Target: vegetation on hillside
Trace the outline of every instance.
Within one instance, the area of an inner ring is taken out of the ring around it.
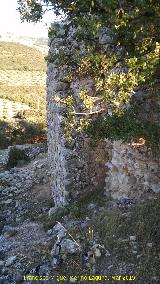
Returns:
[[[1,118],[0,121],[0,149],[4,149],[11,145],[29,144],[40,143],[46,141],[46,125],[44,117],[43,117],[37,112],[33,110],[32,112],[30,111],[25,111],[22,113],[18,113],[16,118],[9,119],[5,119]]]
[[[32,143],[41,142],[46,139],[46,99],[45,101],[46,92],[45,81],[43,86],[39,85],[27,86],[23,85],[17,86],[12,86],[8,84],[4,82],[0,84],[0,99],[6,99],[28,105],[31,109],[30,110],[21,112],[17,114],[15,118],[10,119],[5,115],[0,118],[0,148],[6,148],[10,145],[17,144]],[[40,52],[33,48],[17,43],[0,42],[0,71],[2,70],[8,72],[11,70],[17,71],[21,71],[25,81],[25,72],[30,71],[32,72],[37,71],[46,72],[46,63],[44,57]]]
[[[115,115],[120,118],[120,123],[126,107],[130,102],[135,93],[139,88],[156,95],[155,100],[157,103],[157,107],[156,111],[159,111],[159,88],[155,79],[160,78],[157,73],[159,69],[160,39],[159,35],[160,21],[160,5],[159,0],[138,0],[130,1],[108,0],[70,1],[36,0],[30,1],[22,0],[18,0],[18,8],[20,12],[22,21],[24,20],[36,22],[42,18],[45,10],[52,8],[57,15],[63,13],[67,16],[68,22],[64,27],[69,31],[69,26],[78,27],[75,38],[79,43],[76,48],[74,44],[69,55],[67,50],[60,50],[56,60],[50,57],[49,60],[56,62],[62,70],[64,64],[68,63],[68,77],[70,82],[74,79],[76,74],[81,75],[82,79],[89,75],[95,83],[96,99],[91,99],[90,95],[84,89],[79,96],[81,103],[81,111],[88,113],[79,120],[72,118],[69,113],[67,123],[71,125],[70,129],[73,129],[73,124],[79,124],[80,120],[81,126],[92,123],[91,116],[87,115],[91,113],[93,118],[94,106],[98,99],[99,104],[106,104],[108,109]],[[111,41],[107,45],[107,49],[104,51],[96,36],[107,29],[107,35]],[[150,132],[150,124],[154,129],[157,128],[158,136],[160,135],[157,121],[145,121],[145,126],[149,125]],[[50,35],[57,36],[59,31],[58,25],[50,30]],[[109,122],[114,135],[110,132],[112,137],[119,139],[119,133],[115,136],[114,123]],[[79,55],[79,46],[83,43],[87,53]],[[143,137],[151,145],[150,137],[155,136],[155,132]],[[72,113],[76,112],[76,107],[75,100],[72,100]],[[139,131],[133,130],[134,136],[139,136]],[[128,127],[125,127],[124,138],[128,133]],[[106,116],[104,121],[102,115],[102,122],[107,124],[108,120]]]
[[[30,47],[17,43],[4,42],[0,42],[0,70],[9,70],[30,71],[42,71],[46,72],[46,65],[43,54],[35,49],[35,48]]]
[[[46,38],[40,37],[42,38],[38,38],[35,40],[35,44],[39,46],[49,47],[48,46],[48,39]]]
[[[9,86],[5,84],[0,84],[0,98],[5,99],[11,100],[12,101],[26,104],[31,107],[35,109],[39,108],[38,107],[38,101],[39,99],[40,106],[41,112],[42,110],[45,114],[45,102],[46,90],[45,86]]]
[[[14,147],[10,149],[9,156],[7,164],[7,168],[10,169],[18,165],[19,161],[21,163],[23,162],[24,164],[30,161],[29,157],[26,154],[24,150],[19,149],[15,147]]]

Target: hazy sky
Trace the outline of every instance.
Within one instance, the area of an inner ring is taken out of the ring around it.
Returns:
[[[47,26],[44,24],[49,24],[49,23],[54,21],[55,17],[53,13],[49,13],[49,12],[46,14],[42,23],[35,24],[31,23],[21,23],[20,16],[18,11],[16,11],[17,5],[17,0],[0,0],[0,34],[3,32],[9,32],[24,35],[36,37],[45,36],[47,37]]]

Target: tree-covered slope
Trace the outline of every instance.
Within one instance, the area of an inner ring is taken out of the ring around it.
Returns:
[[[4,42],[0,42],[0,70],[10,70],[31,71],[41,71],[45,72],[46,70],[46,65],[43,54],[34,48],[23,45],[18,43]]]
[[[41,136],[44,134],[46,111],[45,101],[46,91],[45,85],[46,71],[46,63],[43,54],[35,49],[18,43],[0,42],[0,97],[1,101],[0,108],[0,148],[5,148],[9,145],[16,144],[30,143],[30,139],[34,144],[34,138],[37,142],[37,137]],[[20,109],[15,109],[16,103],[24,104]],[[7,100],[12,101],[9,105]],[[26,104],[26,112],[24,109]]]

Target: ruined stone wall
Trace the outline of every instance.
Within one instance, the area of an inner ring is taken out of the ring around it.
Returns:
[[[117,199],[126,198],[137,198],[150,192],[154,193],[158,193],[160,189],[159,162],[159,157],[154,158],[152,154],[148,152],[147,148],[143,145],[137,148],[119,141],[112,143],[106,139],[102,141],[95,142],[90,138],[85,135],[79,135],[75,134],[74,140],[71,145],[68,144],[65,137],[63,123],[66,116],[66,108],[57,102],[67,97],[68,94],[73,93],[76,100],[80,91],[84,87],[88,90],[90,94],[94,96],[93,82],[88,78],[85,79],[77,78],[70,84],[66,82],[64,74],[67,69],[67,64],[61,67],[56,64],[56,55],[64,51],[70,56],[72,47],[77,44],[74,38],[74,29],[66,30],[62,24],[55,24],[56,34],[50,36],[50,45],[48,69],[47,80],[47,113],[48,135],[48,142],[49,160],[51,175],[51,188],[56,206],[61,206],[86,194],[91,191],[98,190],[105,187],[106,193]],[[104,45],[104,50],[111,38],[104,33],[99,37],[99,41]],[[83,45],[78,47],[81,54],[85,51]]]
[[[93,145],[92,141],[88,137],[80,135],[75,135],[73,143],[69,144],[67,142],[64,133],[63,123],[66,113],[66,109],[61,104],[54,101],[55,97],[61,99],[66,98],[70,91],[77,97],[77,95],[81,87],[85,86],[91,93],[92,89],[92,82],[89,80],[84,81],[75,80],[70,86],[64,79],[64,70],[57,67],[56,62],[51,62],[48,64],[47,89],[47,113],[48,135],[48,141],[49,161],[51,173],[51,186],[56,207],[57,206],[62,206],[68,202],[86,194],[90,191],[97,190],[104,187],[105,177],[105,164],[109,157],[108,151],[105,145],[105,141],[101,141]],[[50,49],[49,56],[52,57],[59,52],[67,48],[67,52],[69,53],[72,44],[74,44],[73,33],[73,29],[65,36],[65,30],[60,25],[56,27],[58,31],[56,37],[54,36],[50,38]]]
[[[112,159],[106,165],[109,170],[107,172],[105,189],[107,194],[111,194],[112,197],[116,199],[127,198],[134,198],[138,199],[142,197],[152,196],[160,192],[160,157],[153,154],[142,142],[138,143],[127,144],[120,141],[114,141],[112,151]]]
[[[48,69],[49,73],[47,83],[47,111],[48,133],[48,141],[49,161],[51,173],[51,187],[56,207],[57,206],[61,206],[67,203],[96,189],[99,190],[103,186],[104,188],[105,174],[105,164],[109,157],[105,141],[101,141],[93,145],[90,138],[81,136],[76,136],[73,143],[69,145],[66,140],[63,127],[63,117],[61,108],[53,99],[55,95],[59,95],[61,99],[66,95],[65,90],[61,91],[56,91],[56,87],[59,79],[56,68],[53,63],[50,63]]]

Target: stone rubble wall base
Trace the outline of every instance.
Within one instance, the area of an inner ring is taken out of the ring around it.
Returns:
[[[9,154],[11,149],[15,147],[20,150],[23,150],[27,156],[31,159],[35,159],[40,153],[47,153],[47,145],[45,144],[24,144],[22,145],[18,145],[10,146],[6,149],[0,150],[0,167],[2,166],[6,166],[9,158]]]

